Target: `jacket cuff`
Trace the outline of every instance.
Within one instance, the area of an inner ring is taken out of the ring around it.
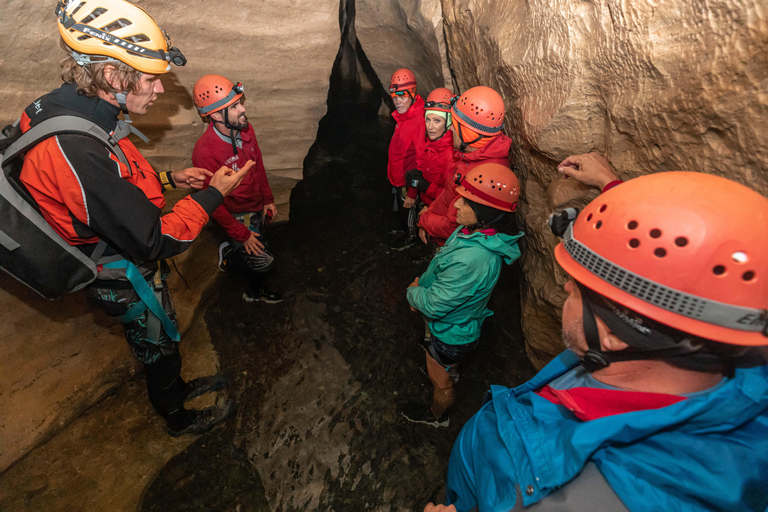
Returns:
[[[210,217],[215,209],[222,203],[224,198],[220,191],[214,187],[210,187],[196,192],[189,196],[198,203],[205,210],[209,217]]]

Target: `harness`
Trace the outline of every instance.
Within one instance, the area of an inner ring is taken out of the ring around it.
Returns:
[[[158,319],[167,335],[175,341],[180,341],[180,335],[161,305],[162,279],[157,271],[152,285],[147,282],[135,264],[121,255],[103,256],[108,244],[100,239],[89,257],[76,247],[68,244],[45,220],[33,199],[18,178],[25,153],[40,142],[53,136],[63,134],[78,134],[90,137],[100,142],[125,165],[130,163],[117,143],[131,132],[130,126],[120,120],[113,134],[109,134],[92,121],[78,116],[62,115],[46,119],[22,134],[18,127],[18,121],[5,129],[0,137],[0,165],[2,169],[0,176],[0,268],[45,298],[55,300],[66,294],[80,290],[94,281],[99,273],[99,268],[121,269],[141,300],[119,319],[124,323],[135,319],[147,309],[153,317]],[[158,337],[149,340],[157,344]]]

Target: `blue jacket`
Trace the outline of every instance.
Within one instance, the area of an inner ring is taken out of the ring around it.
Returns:
[[[407,289],[407,298],[410,304],[426,317],[431,332],[444,343],[456,345],[474,342],[479,337],[481,325],[485,318],[493,314],[486,306],[499,277],[503,262],[510,264],[520,257],[517,241],[523,234],[513,236],[500,233],[491,236],[478,232],[467,235],[461,233],[461,225],[449,238],[433,259],[421,278],[418,286]]]
[[[566,350],[531,380],[515,389],[492,386],[492,398],[463,428],[453,448],[448,469],[447,503],[456,505],[459,512],[478,506],[480,511],[508,511],[515,506],[517,485],[523,490],[523,506],[536,503],[577,476],[588,461],[593,461],[612,489],[630,511],[764,511],[768,505],[768,365],[738,370],[734,377],[710,392],[695,396],[663,408],[615,415],[585,422],[574,418],[566,409],[536,395],[534,391],[577,365],[577,356]]]

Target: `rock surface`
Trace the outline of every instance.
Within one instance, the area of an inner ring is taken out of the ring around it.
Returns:
[[[227,3],[225,8],[218,2],[196,2],[194,6],[151,0],[137,2],[155,17],[188,58],[188,64],[162,77],[165,92],[146,116],[134,116],[135,124],[152,139],[150,145],[134,141],[158,172],[191,166],[192,147],[205,127],[193,106],[191,91],[194,81],[205,73],[218,73],[245,84],[248,110],[270,175],[280,208],[279,220],[287,220],[289,191],[300,175],[303,160],[316,135],[318,121],[325,113],[330,71],[339,45],[338,2],[330,0],[320,2],[268,0],[257,5],[242,0]],[[0,335],[6,356],[0,366],[0,471],[45,440],[140,369],[113,320],[90,311],[80,294],[55,303],[46,302],[2,274],[0,278]],[[5,1],[0,18],[0,31],[7,34],[5,50],[0,57],[0,126],[14,121],[31,101],[59,85],[59,62],[63,56],[51,2]],[[180,280],[174,298],[182,322],[189,320],[208,281],[201,273],[209,274],[216,256],[214,246],[203,266],[190,266],[188,279],[200,278],[190,293]],[[181,255],[176,262],[183,267],[186,256]]]
[[[582,205],[597,193],[556,177],[556,165],[568,155],[597,151],[609,157],[623,180],[652,172],[683,170],[721,174],[768,194],[768,138],[763,127],[768,108],[768,10],[764,2],[725,0],[703,4],[677,1],[560,0],[556,2],[455,0],[429,1],[402,0],[385,3],[358,1],[358,21],[358,34],[368,56],[383,81],[399,63],[412,66],[425,83],[435,79],[440,62],[438,45],[428,13],[441,6],[447,38],[448,58],[461,91],[480,84],[500,90],[507,107],[505,132],[513,139],[512,164],[521,179],[523,194],[519,217],[527,234],[523,262],[523,323],[530,357],[539,367],[560,351],[559,309],[565,296],[561,288],[564,278],[551,253],[557,241],[548,231],[545,220],[550,212],[567,204]]]
[[[146,116],[134,116],[136,125],[150,137],[152,145],[138,145],[146,155],[154,157],[160,171],[190,166],[192,149],[204,126],[194,108],[191,93],[193,83],[204,74],[217,73],[244,84],[248,113],[263,152],[267,169],[297,169],[315,138],[318,120],[325,114],[329,75],[339,46],[338,0],[304,1],[265,0],[256,4],[247,1],[182,3],[144,0],[135,2],[148,11],[168,33],[189,60],[185,67],[175,67],[162,79],[166,91]],[[56,87],[60,82],[58,64],[64,54],[58,47],[59,38],[52,2],[28,2],[12,0],[4,3],[0,26],[3,33],[9,34],[0,63],[3,79],[0,85],[0,121],[3,125],[17,118],[32,100]]]

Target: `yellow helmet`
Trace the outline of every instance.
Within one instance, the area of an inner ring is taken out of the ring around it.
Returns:
[[[170,71],[170,62],[180,67],[186,63],[186,59],[179,49],[175,48],[165,32],[145,10],[124,0],[59,0],[56,10],[59,32],[78,64],[83,65],[107,61],[120,61],[143,73],[160,74]]]

